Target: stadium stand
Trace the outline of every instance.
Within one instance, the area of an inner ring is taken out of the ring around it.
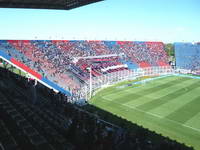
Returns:
[[[8,55],[12,61],[17,65],[25,68],[40,80],[44,78],[44,82],[59,85],[61,90],[66,93],[74,93],[83,87],[84,83],[89,81],[89,68],[92,67],[92,76],[97,77],[102,75],[129,69],[133,69],[150,67],[159,66],[168,66],[168,57],[164,49],[164,44],[161,42],[150,42],[116,41],[85,41],[47,40],[0,40],[0,50],[1,54],[5,56],[4,54]]]
[[[200,74],[200,46],[199,44],[185,43],[175,43],[175,51],[176,63],[176,67],[180,69],[184,69],[189,70],[193,73],[196,74]]]
[[[116,41],[83,41],[73,40],[71,41],[63,40],[0,40],[0,54],[7,59],[19,67],[30,73],[38,79],[56,90],[60,91],[68,96],[71,93],[77,97],[74,100],[78,97],[82,97],[84,94],[80,92],[81,88],[83,89],[84,85],[89,83],[90,69],[91,66],[92,77],[98,77],[107,74],[118,72],[129,69],[129,70],[133,69],[150,67],[159,66],[168,66],[168,58],[166,53],[164,50],[164,44],[161,42],[150,42]]]
[[[67,97],[61,93],[56,93],[48,88],[39,83],[36,84],[34,80],[29,80],[28,78],[20,76],[11,72],[4,68],[0,68],[0,148],[4,150],[73,150],[125,150],[140,149],[157,150],[161,149],[166,150],[190,150],[194,149],[184,145],[168,139],[136,125],[102,110],[90,106],[86,108],[80,107],[74,104],[70,103],[68,97]],[[114,123],[111,123],[101,120],[106,118]]]

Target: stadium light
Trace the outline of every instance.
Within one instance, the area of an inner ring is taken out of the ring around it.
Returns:
[[[91,65],[89,69],[90,73],[90,88],[89,86],[90,90],[90,94],[89,92],[90,95],[89,95],[91,99],[92,95],[92,67]]]

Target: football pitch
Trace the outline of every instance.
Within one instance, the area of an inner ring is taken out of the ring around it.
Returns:
[[[118,84],[101,90],[91,99],[90,103],[102,109],[122,117],[137,124],[156,132],[161,134],[172,139],[176,140],[189,146],[193,146],[196,150],[200,150],[200,79],[195,79],[191,77],[171,76],[168,76],[156,78],[158,77],[151,78],[154,80],[142,79],[139,81],[129,81]]]

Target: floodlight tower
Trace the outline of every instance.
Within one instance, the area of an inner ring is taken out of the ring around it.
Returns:
[[[91,65],[89,69],[90,73],[90,79],[89,84],[90,86],[89,87],[90,91],[89,96],[91,99],[92,95],[92,67]]]

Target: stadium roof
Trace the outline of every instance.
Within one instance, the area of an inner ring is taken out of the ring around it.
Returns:
[[[46,9],[60,9],[67,10],[82,6],[97,2],[102,1],[104,0],[0,0],[0,8],[29,8]]]

